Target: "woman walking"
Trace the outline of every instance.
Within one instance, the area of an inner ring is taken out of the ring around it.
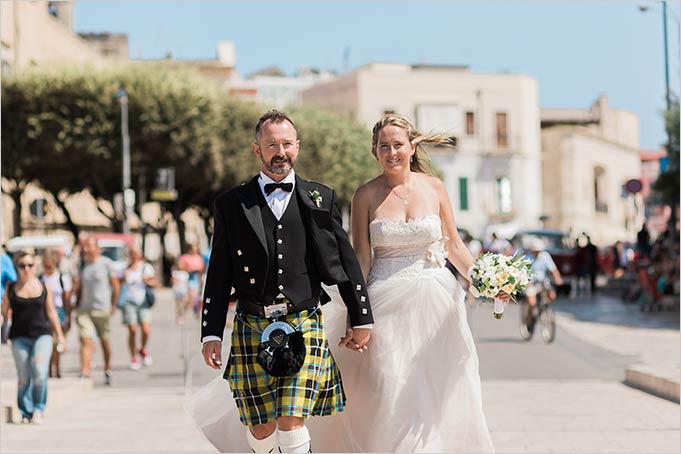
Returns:
[[[63,352],[64,338],[59,319],[53,301],[51,292],[34,274],[34,255],[21,251],[15,254],[14,261],[18,274],[18,280],[8,284],[4,294],[1,310],[3,318],[11,317],[12,322],[9,337],[12,341],[12,349],[17,370],[18,382],[18,407],[22,416],[22,423],[39,423],[43,421],[47,397],[47,383],[50,360],[53,344],[51,332],[55,332],[58,340],[57,349]]]

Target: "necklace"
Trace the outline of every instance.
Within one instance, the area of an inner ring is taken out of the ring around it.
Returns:
[[[391,191],[393,193],[401,200],[403,205],[406,206],[409,204],[409,199],[408,201],[409,195],[407,194],[406,196],[402,197],[395,189],[395,187],[393,187]]]

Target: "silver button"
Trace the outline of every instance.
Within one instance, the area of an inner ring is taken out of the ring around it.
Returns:
[[[283,290],[284,288],[284,286],[282,285],[280,285],[278,286],[279,290]]]
[[[211,298],[206,298],[205,302],[206,304],[210,304],[211,300]]]
[[[242,251],[241,250],[237,250],[237,255],[240,256],[242,255]]]
[[[368,313],[368,310],[365,308],[362,309],[362,314],[365,315]]]
[[[365,302],[366,301],[366,297],[365,296],[361,296],[360,299],[361,302]]]
[[[283,254],[278,254],[278,259],[283,259]]]
[[[283,227],[280,223],[277,227],[278,229],[282,229]]]
[[[208,312],[207,309],[204,309],[203,313],[205,316]]]
[[[282,244],[283,242],[283,240],[282,239],[278,239],[277,242],[278,244]]]
[[[255,284],[256,282],[254,278],[251,278],[250,280],[250,284]]]
[[[249,267],[247,266],[246,265],[243,269],[244,272],[249,272]]]
[[[358,284],[356,287],[356,290],[359,291],[361,290],[362,286]]]
[[[203,327],[207,326],[207,322],[205,320],[202,324],[202,326],[205,326]]]
[[[278,272],[278,274],[283,274],[283,269],[279,269]]]

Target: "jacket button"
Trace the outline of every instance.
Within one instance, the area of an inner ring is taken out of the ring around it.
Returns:
[[[279,269],[278,272],[278,274],[283,274],[283,269]]]
[[[247,266],[246,265],[243,269],[244,272],[249,272],[249,267]]]
[[[255,284],[256,282],[254,278],[251,278],[250,280],[250,284]]]
[[[278,254],[278,259],[283,259],[283,254]]]
[[[282,244],[283,242],[283,240],[282,239],[278,239],[277,242],[278,244]]]

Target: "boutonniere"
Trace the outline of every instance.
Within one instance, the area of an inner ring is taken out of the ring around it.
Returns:
[[[309,195],[310,199],[314,202],[317,207],[321,207],[322,202],[323,200],[321,195],[318,190],[313,190],[315,191],[309,191]]]

